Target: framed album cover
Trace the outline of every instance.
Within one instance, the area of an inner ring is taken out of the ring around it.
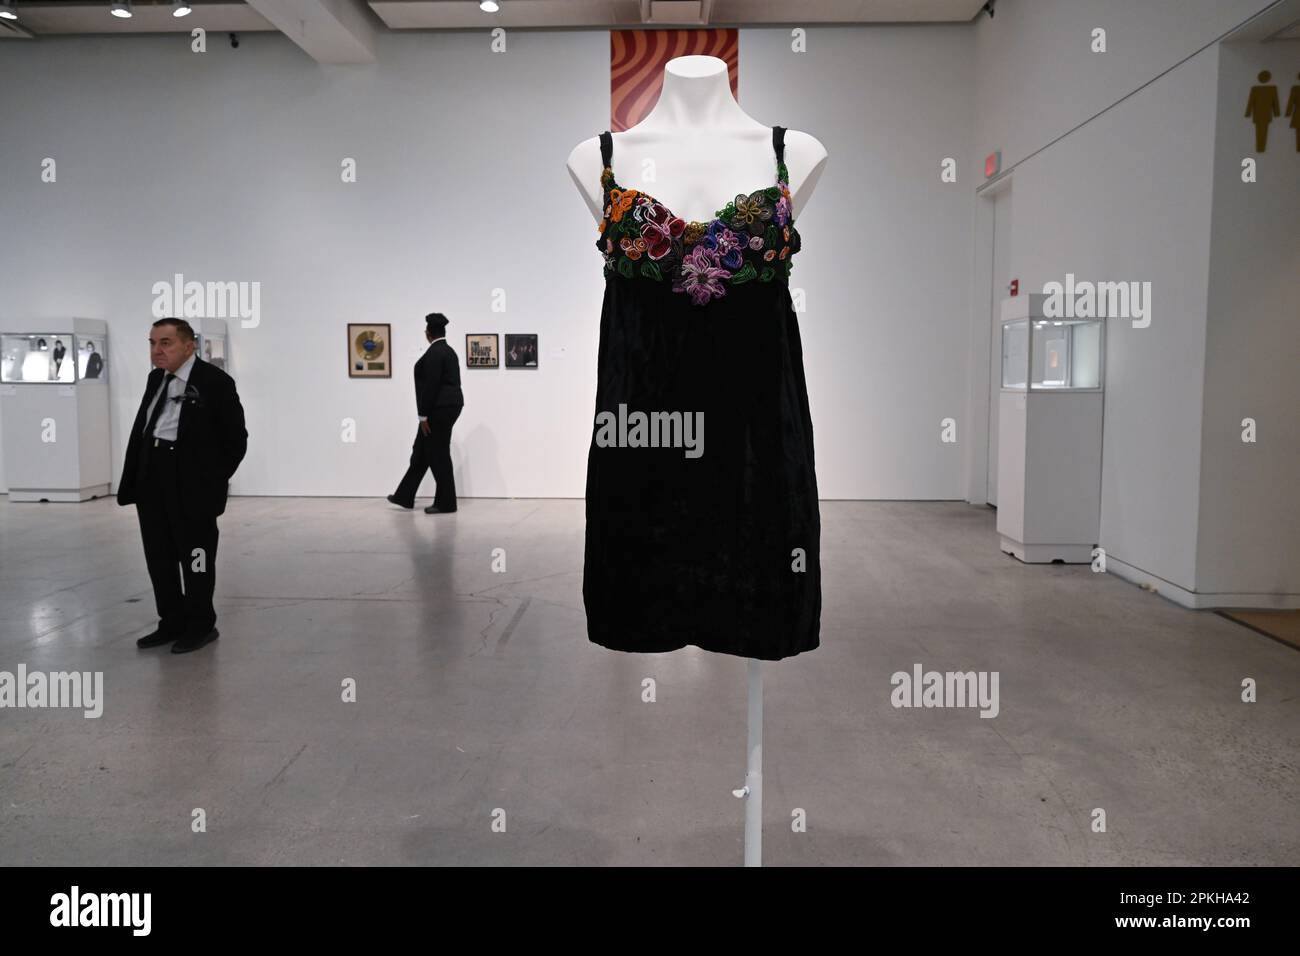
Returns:
[[[470,369],[479,368],[499,368],[498,334],[492,332],[486,334],[466,334],[466,367]]]
[[[382,377],[392,378],[392,367],[391,328],[389,324],[362,323],[349,323],[347,327],[349,358],[348,365],[349,377],[356,378]]]
[[[505,356],[507,368],[538,368],[538,334],[505,334]]]

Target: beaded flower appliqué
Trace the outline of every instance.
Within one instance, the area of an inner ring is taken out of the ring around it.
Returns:
[[[605,207],[596,244],[604,256],[606,273],[672,283],[672,291],[688,295],[695,305],[704,305],[725,295],[728,288],[752,281],[769,282],[776,278],[789,279],[793,256],[802,245],[792,217],[787,167],[778,161],[778,183],[747,195],[739,194],[708,222],[682,220],[646,192],[620,187],[609,164],[602,171]]]

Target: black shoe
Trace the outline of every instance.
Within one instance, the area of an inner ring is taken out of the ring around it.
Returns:
[[[138,648],[151,648],[164,645],[178,639],[180,635],[179,633],[165,630],[160,628],[149,634],[138,639],[136,643]]]
[[[426,514],[440,514],[453,513],[458,509],[442,509],[435,505],[430,505],[423,509]]]
[[[172,653],[185,653],[194,651],[215,640],[219,635],[217,628],[213,628],[206,633],[197,633],[188,635],[176,641],[172,648]]]
[[[414,503],[408,504],[398,501],[394,495],[391,494],[387,496],[387,501],[402,508],[410,510],[414,508]]]

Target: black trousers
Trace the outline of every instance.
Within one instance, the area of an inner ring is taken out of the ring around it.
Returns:
[[[436,485],[433,504],[441,511],[454,511],[458,507],[450,451],[452,428],[464,406],[444,406],[435,408],[428,418],[430,434],[426,437],[418,427],[412,450],[409,466],[394,495],[399,502],[409,506],[413,504],[426,469],[432,470]]]
[[[195,513],[191,495],[187,495],[180,485],[173,451],[166,446],[153,446],[150,439],[143,448],[137,509],[147,566],[153,587],[160,628],[168,633],[183,634],[207,633],[217,622],[213,601],[218,533],[216,516]]]

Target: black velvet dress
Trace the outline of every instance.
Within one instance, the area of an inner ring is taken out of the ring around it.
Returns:
[[[621,188],[612,175],[612,134],[601,134],[605,212],[597,245],[604,255],[606,284],[600,326],[595,417],[588,461],[583,592],[589,639],[602,647],[631,652],[663,652],[693,645],[712,651],[765,660],[781,659],[818,647],[821,603],[819,547],[820,523],[813,439],[798,324],[789,289],[790,258],[801,246],[791,215],[781,126],[772,130],[778,181],[727,204],[711,222],[684,222],[643,191]]]

